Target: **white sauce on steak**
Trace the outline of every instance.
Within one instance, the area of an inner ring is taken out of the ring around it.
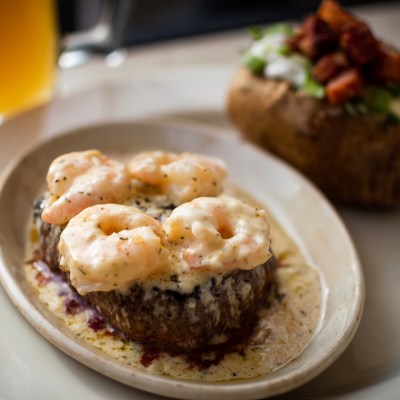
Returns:
[[[64,323],[66,327],[79,343],[100,350],[110,357],[127,365],[157,374],[186,379],[210,382],[252,378],[269,373],[280,368],[299,355],[309,342],[318,326],[322,311],[322,301],[323,293],[319,271],[308,264],[299,249],[274,220],[270,216],[272,245],[279,264],[276,273],[276,290],[268,293],[268,306],[261,308],[259,321],[250,338],[249,342],[241,353],[226,354],[219,364],[204,368],[188,362],[186,358],[162,353],[153,356],[148,354],[140,344],[119,338],[107,325],[99,323],[92,309],[80,305],[74,301],[72,292],[68,285],[60,279],[52,279],[51,273],[42,268],[40,263],[26,265],[26,277],[35,290],[41,302],[46,306],[53,316]],[[199,278],[199,274],[189,274],[179,279],[181,290],[190,290]],[[160,277],[159,288],[177,284],[169,279]],[[243,197],[243,193],[230,189],[230,194],[234,194],[238,197]],[[244,284],[241,289],[245,292],[250,289]],[[213,342],[217,343],[224,339],[216,337]],[[152,211],[157,217],[157,209]],[[246,201],[250,202],[248,197],[244,197]],[[209,301],[205,297],[202,301]]]

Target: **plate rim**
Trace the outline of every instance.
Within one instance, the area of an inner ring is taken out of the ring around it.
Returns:
[[[269,387],[267,393],[265,389],[266,383],[261,378],[268,380],[268,375],[261,377],[257,383],[253,380],[220,382],[198,382],[162,376],[143,371],[133,368],[129,376],[129,382],[113,373],[127,368],[113,359],[113,363],[119,364],[111,372],[104,370],[98,362],[101,358],[92,351],[84,348],[86,356],[79,357],[69,346],[79,344],[54,327],[30,302],[23,294],[22,290],[10,274],[3,258],[3,249],[0,243],[0,281],[14,304],[24,317],[35,329],[51,343],[69,356],[100,373],[122,383],[148,392],[175,398],[201,398],[208,399],[211,394],[215,395],[217,390],[220,395],[230,395],[235,394],[235,398],[256,398],[280,394],[293,389],[311,380],[335,361],[351,341],[360,322],[365,300],[365,285],[364,276],[360,261],[352,239],[340,216],[331,204],[316,186],[294,168],[274,155],[239,137],[230,137],[220,133],[228,130],[203,123],[168,117],[136,119],[132,121],[111,121],[100,124],[91,124],[82,126],[69,131],[60,132],[53,136],[45,138],[40,138],[21,150],[9,162],[0,175],[0,197],[3,192],[5,184],[14,170],[18,167],[21,161],[31,153],[43,146],[73,134],[77,131],[94,128],[106,125],[150,125],[157,128],[163,129],[163,127],[185,129],[194,133],[204,135],[219,140],[234,141],[250,148],[263,156],[272,159],[274,163],[278,163],[280,168],[288,169],[302,185],[319,197],[320,203],[330,214],[341,231],[353,261],[352,270],[355,275],[355,289],[352,306],[353,310],[353,316],[346,328],[346,332],[336,344],[329,351],[312,363],[301,373],[286,379],[278,378],[276,382],[268,383]],[[56,339],[61,336],[68,341],[68,346],[61,346]],[[166,385],[174,388],[173,393],[164,393]],[[151,387],[143,383],[143,379],[151,379]],[[201,391],[200,396],[193,397],[193,390]],[[89,357],[93,365],[86,362]],[[42,328],[44,324],[48,329]],[[282,385],[283,380],[286,386]]]

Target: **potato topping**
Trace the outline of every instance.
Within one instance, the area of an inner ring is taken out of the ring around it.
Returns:
[[[394,123],[400,122],[400,115],[393,111],[392,103],[400,97],[400,52],[377,39],[368,25],[343,9],[336,0],[323,0],[317,12],[308,16],[297,29],[286,24],[284,31],[281,24],[277,24],[278,30],[271,27],[265,30],[257,30],[252,44],[245,54],[244,63],[254,74],[264,76],[270,79],[287,81],[294,90],[316,98],[325,99],[333,106],[343,106],[343,110],[356,110],[350,115],[361,115],[367,113],[377,113],[383,115],[385,122]],[[371,102],[370,92],[379,93],[384,90],[385,96],[390,98],[386,108],[369,106],[376,103],[375,99]]]

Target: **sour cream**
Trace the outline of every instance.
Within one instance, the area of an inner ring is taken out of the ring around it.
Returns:
[[[279,53],[286,44],[286,39],[287,39],[286,35],[280,34],[269,34],[254,42],[249,49],[249,53],[254,56],[267,60],[272,56]]]
[[[280,79],[285,80],[291,83],[296,87],[299,87],[303,85],[306,79],[306,71],[304,66],[302,63],[291,57],[278,56],[274,58],[271,58],[270,62],[266,65],[264,73],[266,77],[274,79]]]
[[[264,76],[274,79],[280,79],[289,82],[298,88],[304,85],[307,75],[308,61],[301,56],[297,55],[285,55],[283,49],[287,48],[287,36],[280,33],[270,34],[265,35],[260,39],[253,42],[248,51],[247,54],[258,58],[264,61],[266,65],[264,71]]]

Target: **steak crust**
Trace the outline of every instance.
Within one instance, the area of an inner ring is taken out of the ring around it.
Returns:
[[[145,288],[139,283],[132,286],[128,294],[122,294],[118,291],[104,292],[91,292],[83,297],[94,306],[104,318],[128,337],[150,347],[174,353],[197,353],[206,351],[217,346],[243,339],[253,327],[257,319],[257,312],[266,297],[266,291],[272,280],[275,267],[275,261],[272,257],[267,263],[250,271],[238,270],[224,277],[219,281],[212,277],[204,284],[196,286],[191,293],[182,293],[177,290],[162,290],[156,286]]]

